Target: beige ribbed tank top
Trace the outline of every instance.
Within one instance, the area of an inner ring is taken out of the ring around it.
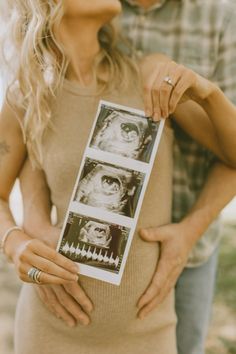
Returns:
[[[29,352],[49,354],[63,354],[67,352],[71,354],[138,354],[175,354],[175,326],[176,320],[173,301],[173,293],[143,321],[137,319],[137,301],[150,282],[155,271],[158,259],[159,251],[158,244],[143,242],[136,231],[133,240],[120,287],[113,285],[84,276],[80,276],[80,283],[94,303],[94,310],[91,316],[92,323],[87,327],[79,326],[75,329],[68,329],[61,321],[54,318],[42,304],[30,287],[23,289],[24,299],[28,297],[27,303],[33,310],[34,316],[28,311],[24,311],[25,301],[20,302],[18,316],[25,327],[30,320],[31,330],[37,330],[38,338],[43,338],[45,343],[50,343],[50,349],[43,344],[37,350],[37,341],[30,344],[24,344],[24,354]],[[96,113],[99,101],[101,99],[139,109],[143,109],[142,98],[137,89],[131,89],[126,92],[112,92],[100,95],[92,88],[81,88],[77,84],[65,81],[63,88],[53,104],[53,129],[48,129],[45,135],[43,146],[44,161],[43,166],[51,193],[52,202],[56,206],[58,215],[58,227],[62,226],[83,154]],[[171,222],[172,171],[172,132],[170,128],[165,127],[140,214],[137,227],[152,227],[161,225]]]

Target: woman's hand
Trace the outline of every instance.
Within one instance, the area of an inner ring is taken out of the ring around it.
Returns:
[[[21,280],[25,282],[35,282],[29,277],[28,273],[31,268],[35,268],[41,271],[38,281],[42,284],[65,284],[69,282],[76,282],[78,279],[78,267],[74,263],[74,262],[61,255],[45,243],[37,239],[33,239],[21,231],[14,231],[14,234],[7,240],[5,248],[7,256],[12,259],[15,265],[16,270]]]
[[[152,117],[156,122],[162,118],[166,118],[174,112],[178,104],[182,103],[190,99],[195,101],[201,104],[216,88],[214,84],[187,68],[172,61],[164,55],[155,54],[144,58],[141,64],[141,72],[144,90],[144,97],[145,111],[147,116]]]
[[[24,242],[17,246],[15,253],[14,259],[18,269],[18,273],[21,279],[28,282],[31,281],[27,278],[26,271],[29,267],[29,258],[35,257],[31,249],[40,244],[40,247],[36,250],[39,254],[38,250],[46,247],[52,256],[57,258],[59,255],[60,261],[58,265],[60,268],[59,272],[56,277],[54,272],[54,281],[50,280],[50,285],[42,279],[43,273],[40,277],[41,285],[35,285],[36,290],[39,297],[48,310],[58,318],[61,318],[69,327],[74,327],[78,322],[83,325],[88,325],[90,322],[90,318],[88,314],[93,310],[93,306],[92,302],[81,286],[78,281],[71,280],[67,280],[68,276],[71,277],[78,273],[78,269],[73,262],[62,256],[55,251],[57,243],[61,230],[58,228],[46,223],[41,223],[40,227],[34,229],[34,235],[39,239],[33,239],[23,234],[23,240]],[[42,270],[42,268],[39,268],[39,264],[34,262],[30,262],[31,267],[35,267]],[[59,275],[66,270],[63,276]],[[6,248],[11,246],[6,244]],[[46,265],[49,266],[49,261]],[[53,268],[58,272],[58,269]],[[78,279],[77,275],[75,280]]]

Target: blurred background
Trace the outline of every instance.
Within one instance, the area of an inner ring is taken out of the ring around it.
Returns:
[[[222,211],[223,227],[223,235],[219,260],[219,267],[217,281],[216,293],[213,310],[206,351],[207,354],[236,354],[236,198]],[[13,354],[13,342],[14,316],[17,299],[21,284],[15,274],[13,266],[7,263],[6,259],[0,254],[0,354]],[[18,183],[17,182],[11,196],[11,207],[16,220],[17,224],[21,225],[23,215],[22,206],[22,202]],[[0,75],[0,107],[3,99],[4,85]]]

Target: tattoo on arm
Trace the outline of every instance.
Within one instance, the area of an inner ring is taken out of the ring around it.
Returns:
[[[7,143],[6,141],[0,141],[0,165],[2,161],[2,159],[3,157],[9,153],[10,153],[10,147]]]

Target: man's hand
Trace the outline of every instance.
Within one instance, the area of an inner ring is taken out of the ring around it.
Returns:
[[[178,224],[172,224],[156,228],[140,229],[140,235],[145,241],[154,242],[160,242],[160,259],[159,259],[156,271],[149,286],[139,300],[138,305],[139,312],[138,313],[139,318],[143,318],[156,307],[161,303],[162,303],[171,290],[175,285],[179,276],[181,273],[187,262],[189,254],[194,244],[191,240],[191,231],[180,223]]]
[[[42,286],[35,285],[36,290],[41,300],[51,313],[55,315],[57,318],[61,318],[69,327],[75,327],[78,322],[83,325],[87,326],[90,322],[89,314],[93,309],[93,305],[91,301],[85,293],[81,286],[77,283],[68,284],[62,285],[40,285]]]

